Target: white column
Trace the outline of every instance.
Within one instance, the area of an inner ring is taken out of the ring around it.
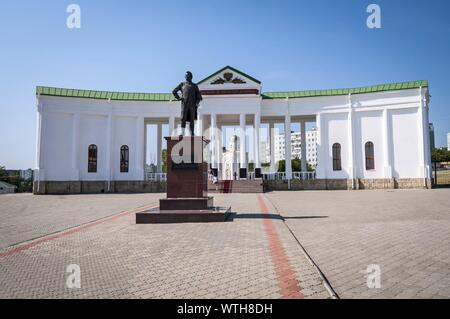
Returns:
[[[247,168],[246,157],[246,115],[244,114],[240,114],[240,129],[239,133],[240,141],[240,168]]]
[[[144,181],[146,177],[146,171],[145,169],[147,162],[149,154],[148,153],[148,132],[147,128],[148,128],[147,124],[144,118],[144,124],[143,122],[144,130],[144,139],[143,158],[143,171]]]
[[[113,156],[113,138],[112,134],[113,130],[113,118],[112,113],[108,114],[107,127],[107,148],[106,152],[107,156],[106,157],[106,169],[108,177],[108,191],[110,191],[111,190],[110,183],[113,178],[113,165],[114,161]]]
[[[348,99],[349,97],[348,105],[349,109],[348,118],[348,138],[349,142],[348,149],[348,153],[349,163],[348,168],[349,174],[349,178],[352,179],[352,188],[355,189],[355,164],[354,151],[355,147],[354,142],[355,144],[355,139],[353,135],[354,133],[353,124],[354,126],[354,111],[352,105],[351,94],[349,94]]]
[[[216,136],[216,127],[217,119],[216,114],[211,114],[210,134],[211,154],[211,167],[213,168],[217,168],[216,161],[217,154],[216,147],[217,149]]]
[[[217,128],[216,132],[216,136],[217,154],[216,161],[217,159],[218,176],[222,176],[221,173],[223,169],[223,162],[222,164],[223,158],[223,148],[222,150],[223,144],[223,138],[222,125],[221,125]]]
[[[431,153],[431,143],[430,139],[429,122],[429,110],[427,98],[423,95],[422,106],[423,115],[424,127],[425,155],[424,164],[425,162],[425,177],[429,179],[431,179],[432,172]]]
[[[319,179],[326,179],[326,174],[327,168],[329,164],[325,155],[329,145],[324,145],[325,133],[325,128],[322,122],[323,118],[319,112],[316,117],[317,137],[317,156],[316,177]]]
[[[169,124],[168,122],[169,130],[169,134],[170,136],[174,136],[176,134],[175,129],[175,116],[171,115],[169,118]]]
[[[424,99],[422,89],[421,87],[419,90],[419,96],[420,100],[419,107],[417,111],[417,118],[418,122],[417,127],[419,145],[419,165],[420,169],[419,176],[425,179],[427,175],[426,158],[426,148],[428,144],[425,140],[429,140],[429,126],[427,122],[425,126],[424,105]],[[426,186],[426,184],[423,185]]]
[[[306,172],[307,170],[307,153],[306,155],[307,150],[306,131],[306,123],[305,121],[301,121],[300,123],[301,139],[301,170],[302,172]]]
[[[420,177],[424,177],[425,167],[424,144],[424,135],[425,131],[423,127],[423,112],[422,97],[420,94],[420,105],[418,109],[417,110],[417,132],[418,136],[419,164],[419,175]]]
[[[42,115],[40,109],[40,105],[38,105],[38,111],[36,120],[36,140],[35,159],[35,167],[36,169],[40,169],[41,161],[40,157],[41,131],[42,123],[41,125],[42,119]]]
[[[163,124],[159,123],[157,125],[157,155],[156,153],[157,161],[157,172],[160,173],[162,172],[162,125]]]
[[[382,114],[383,128],[382,126],[383,140],[383,160],[384,178],[389,179],[393,178],[392,177],[392,168],[390,160],[390,134],[388,118],[388,110],[384,109]]]
[[[203,116],[202,114],[198,114],[198,118],[197,122],[196,133],[197,136],[203,136]]]
[[[38,182],[37,189],[38,193],[40,190],[40,181],[44,179],[45,179],[44,172],[44,165],[43,161],[41,157],[42,139],[42,129],[43,113],[43,109],[42,105],[38,100],[37,103],[37,109],[38,113],[37,117],[36,134],[36,164],[35,162],[36,167],[34,168],[36,168],[34,176],[34,180]]]
[[[80,115],[79,113],[75,113],[73,114],[72,133],[72,180],[79,180],[80,176],[79,175],[79,129]]]
[[[291,145],[291,118],[290,114],[286,114],[288,115],[285,115],[285,165],[286,179],[290,180],[291,178],[292,180],[292,172]]]
[[[269,125],[269,130],[270,150],[270,172],[274,172],[275,170],[276,165],[275,162],[275,133],[274,122],[270,122]]]
[[[423,93],[422,86],[419,93],[420,102],[418,110],[418,128],[417,126],[419,141],[419,157],[420,177],[424,178],[423,185],[425,187],[427,187],[427,183],[426,179],[431,177],[431,160],[430,162],[431,154],[429,157],[430,149],[430,142],[429,125],[427,113],[426,99]]]
[[[254,114],[254,148],[253,146],[254,152],[254,162],[255,168],[261,168],[260,157],[260,120],[261,118],[259,113]]]
[[[145,128],[144,117],[140,116],[136,118],[136,150],[135,154],[136,158],[136,167],[135,172],[136,170],[136,176],[139,180],[143,180],[144,178],[144,164],[145,158],[144,154],[145,142]]]

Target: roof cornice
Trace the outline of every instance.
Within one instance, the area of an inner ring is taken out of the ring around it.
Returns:
[[[312,90],[281,92],[269,92],[261,93],[261,97],[264,99],[308,98],[309,97],[332,96],[361,94],[412,89],[423,88],[428,88],[428,81],[424,80],[415,81],[395,83],[344,89]],[[36,95],[40,97],[45,96],[52,96],[76,98],[86,98],[106,100],[139,101],[170,101],[175,99],[171,93],[142,93],[120,92],[85,90],[50,87],[40,86],[36,86]]]

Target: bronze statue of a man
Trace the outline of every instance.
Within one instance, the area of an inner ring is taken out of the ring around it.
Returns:
[[[193,76],[191,72],[187,70],[185,77],[186,81],[179,84],[172,92],[174,96],[177,100],[181,100],[181,110],[182,124],[181,122],[182,130],[182,135],[186,134],[185,133],[186,122],[189,121],[189,125],[191,136],[194,136],[194,126],[197,119],[197,110],[202,97],[198,87],[195,83],[192,82]],[[181,98],[177,93],[181,91],[182,95]]]

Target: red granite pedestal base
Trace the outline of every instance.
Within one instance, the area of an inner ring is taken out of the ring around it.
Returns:
[[[157,208],[144,212],[136,214],[136,224],[147,224],[170,223],[191,223],[224,222],[227,220],[230,214],[231,207],[226,208],[218,207],[214,207],[204,210],[161,210]]]
[[[205,197],[203,198],[172,198],[160,199],[160,209],[163,210],[207,210],[208,208],[213,207],[213,197]]]
[[[136,224],[151,223],[175,223],[198,222],[225,222],[230,213],[231,207],[213,207],[213,197],[207,196],[207,184],[208,180],[207,165],[203,160],[203,149],[210,142],[202,137],[166,137],[167,143],[167,198],[160,200],[160,207],[147,211],[136,214]]]

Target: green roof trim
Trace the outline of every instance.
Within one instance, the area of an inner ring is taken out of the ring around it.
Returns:
[[[241,75],[242,76],[246,77],[255,82],[259,84],[261,84],[262,83],[258,80],[241,71],[230,66],[225,66],[225,67],[210,75],[198,82],[197,81],[197,85],[198,85],[215,76],[227,69],[229,69]]]
[[[340,89],[318,90],[299,91],[283,92],[266,92],[261,94],[263,99],[270,99],[293,98],[313,97],[326,96],[346,95],[351,94],[358,94],[380,92],[401,90],[418,88],[423,87],[428,87],[428,80],[421,80],[419,81],[414,81],[397,83],[376,85],[372,86],[368,86],[355,88]]]
[[[55,96],[77,98],[87,98],[109,100],[107,99],[116,100],[141,101],[166,101],[175,100],[175,97],[170,93],[141,93],[119,92],[102,91],[86,90],[72,89],[37,86],[36,89],[36,94],[38,95]]]
[[[144,101],[168,101],[175,100],[174,96],[170,93],[140,93],[120,92],[98,91],[60,88],[37,86],[36,91],[37,95],[55,96],[77,98],[87,98],[107,100]],[[422,80],[420,81],[415,81],[387,84],[345,89],[311,90],[301,91],[279,92],[270,92],[262,93],[261,97],[265,99],[302,98],[307,97],[334,96],[340,95],[357,94],[391,91],[428,87],[428,81]]]

